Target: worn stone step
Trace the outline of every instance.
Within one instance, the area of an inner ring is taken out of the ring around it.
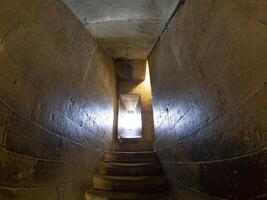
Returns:
[[[103,161],[106,162],[118,162],[135,163],[149,163],[156,162],[158,161],[156,153],[151,151],[147,152],[126,152],[108,151],[110,152],[106,152],[104,155]]]
[[[117,140],[117,144],[126,144],[124,143],[130,144],[134,144],[139,143],[137,144],[143,143],[142,138],[120,138],[118,142]]]
[[[116,192],[112,192],[100,190],[92,190],[85,193],[85,200],[171,200],[171,198],[168,192],[150,193],[130,193]]]
[[[100,174],[103,175],[108,175],[127,176],[147,176],[156,175],[161,173],[161,168],[159,164],[159,163],[154,162],[152,163],[121,163],[107,162],[109,163],[102,162],[100,168]]]
[[[104,190],[108,191],[121,192],[151,192],[162,191],[166,190],[166,179],[162,176],[112,176],[102,175],[98,175],[93,177],[93,189]]]
[[[117,151],[132,152],[149,151],[153,151],[153,144],[150,142],[135,142],[137,143],[133,142],[119,142],[114,145],[114,150]]]

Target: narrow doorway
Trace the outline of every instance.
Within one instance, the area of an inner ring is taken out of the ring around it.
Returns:
[[[142,125],[141,104],[141,98],[139,94],[121,94],[119,99],[119,103],[118,124],[118,138],[121,139],[135,139],[142,138]]]

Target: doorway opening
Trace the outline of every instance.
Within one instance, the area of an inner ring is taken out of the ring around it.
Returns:
[[[121,139],[138,139],[142,138],[142,125],[141,104],[141,98],[139,94],[124,94],[120,95],[119,103],[118,122],[118,138]]]

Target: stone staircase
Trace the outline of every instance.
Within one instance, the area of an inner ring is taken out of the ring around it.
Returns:
[[[86,200],[153,200],[170,200],[168,189],[168,185],[166,180],[162,173],[159,161],[156,154],[152,149],[152,145],[145,144],[137,142],[130,143],[132,142],[127,141],[116,144],[114,150],[105,153],[100,168],[99,173],[93,177],[92,189],[86,193]]]

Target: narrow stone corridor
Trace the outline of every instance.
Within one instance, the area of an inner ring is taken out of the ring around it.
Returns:
[[[262,0],[0,0],[0,200],[151,200],[263,200],[267,198],[267,0]]]

